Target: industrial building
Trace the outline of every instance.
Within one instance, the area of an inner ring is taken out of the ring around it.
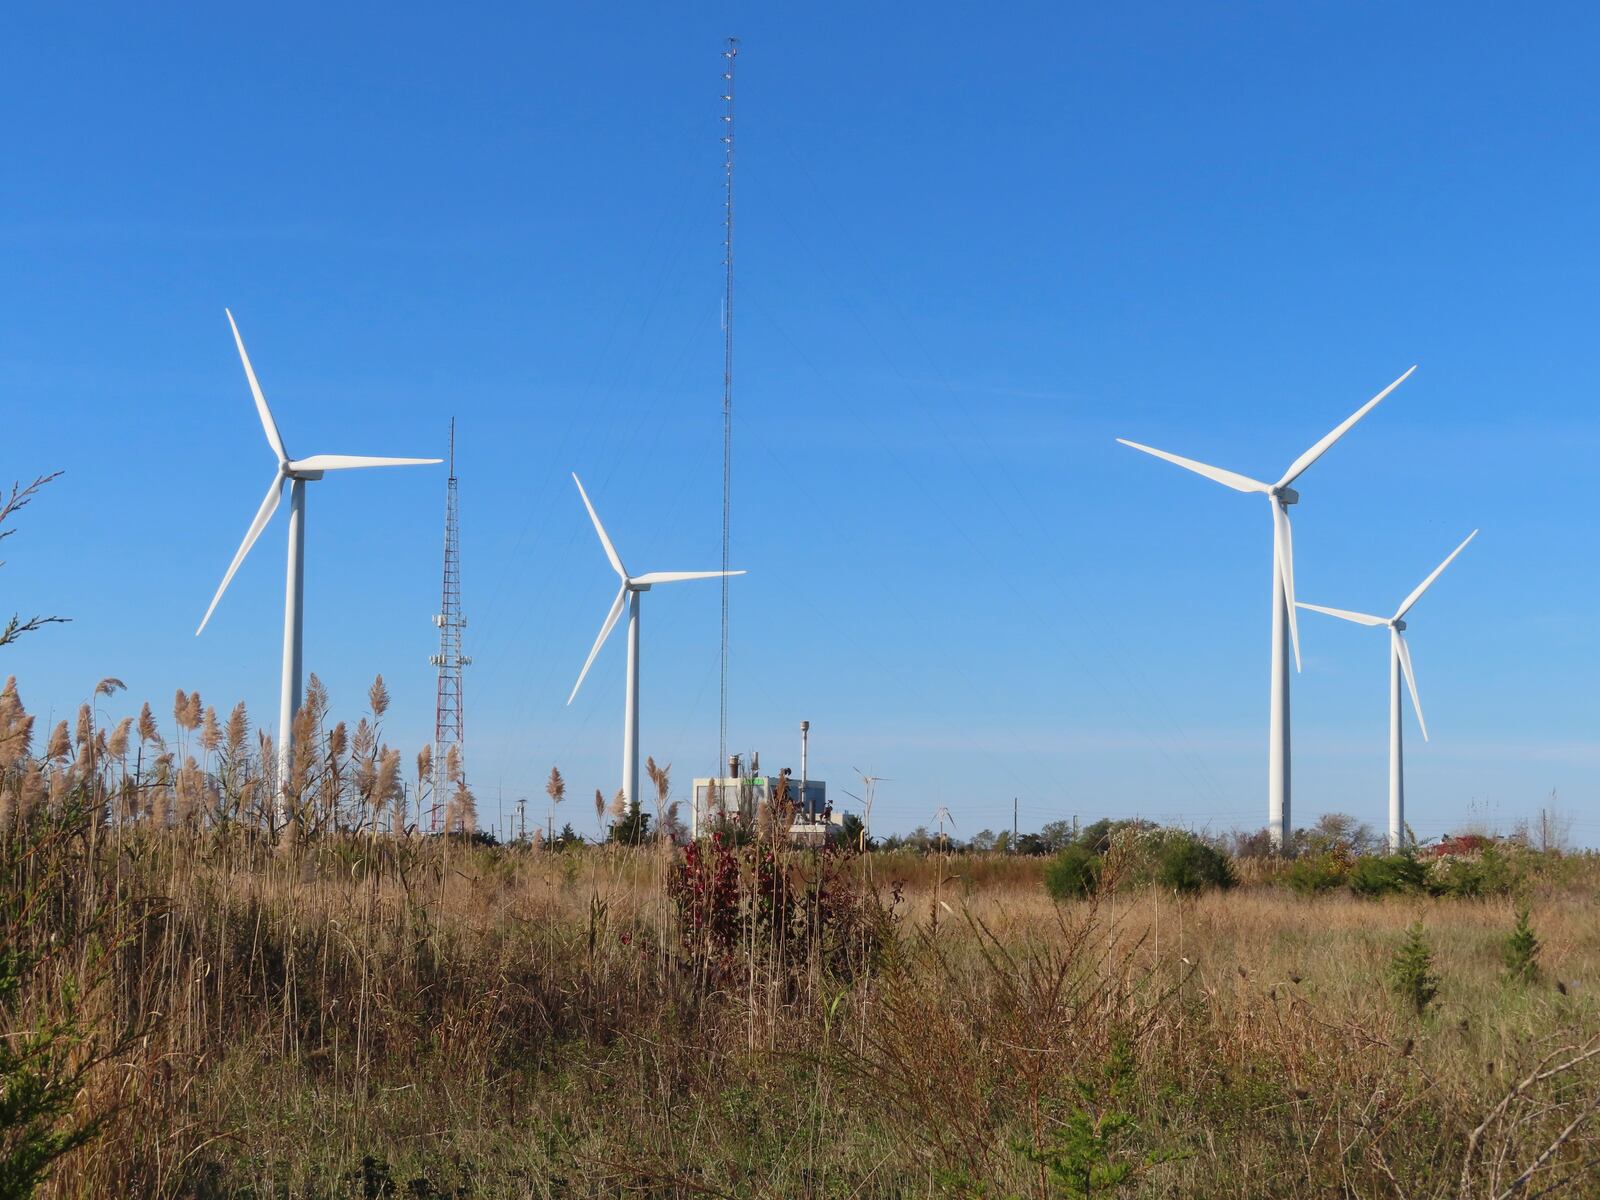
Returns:
[[[690,820],[691,837],[705,836],[724,823],[732,823],[751,830],[760,827],[765,812],[773,820],[781,813],[789,814],[789,839],[796,844],[821,846],[835,840],[841,819],[828,801],[825,781],[807,778],[807,757],[809,722],[802,722],[801,770],[798,779],[787,766],[774,775],[761,774],[759,754],[729,756],[727,776],[694,778]]]

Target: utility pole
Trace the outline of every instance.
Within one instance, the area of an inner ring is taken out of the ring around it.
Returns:
[[[732,445],[734,282],[734,69],[739,40],[729,37],[725,43],[722,99],[724,104],[723,131],[725,187],[724,242],[724,359],[722,404],[723,440],[721,569],[724,573],[721,582],[720,700],[718,764],[726,761],[728,730],[729,588]]]
[[[1013,828],[1010,849],[1013,854],[1017,852],[1016,847],[1019,834],[1018,827],[1018,798],[1014,796],[1013,805]]]

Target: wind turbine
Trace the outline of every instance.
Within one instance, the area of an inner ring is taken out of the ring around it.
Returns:
[[[639,796],[639,749],[638,704],[640,621],[640,595],[656,584],[741,575],[746,571],[654,572],[634,577],[628,575],[576,473],[573,477],[609,562],[621,580],[621,586],[567,702],[570,707],[599,651],[617,622],[626,602],[629,612],[627,666],[622,771],[622,787],[627,803]]]
[[[1403,634],[1407,627],[1404,617],[1444,570],[1478,533],[1475,529],[1450,554],[1401,604],[1393,616],[1388,618],[1301,602],[1297,606],[1366,626],[1388,626],[1390,633],[1390,715],[1389,812],[1388,846],[1394,853],[1401,849],[1404,830],[1403,758],[1400,679],[1403,674],[1424,740],[1429,739],[1419,700],[1409,649]]]
[[[851,768],[863,781],[865,796],[862,802],[864,807],[863,822],[863,840],[870,840],[871,814],[876,784],[880,782],[893,782],[887,777],[877,776],[865,773],[856,768]]]
[[[235,573],[277,509],[285,482],[290,483],[290,505],[279,728],[278,760],[281,816],[281,793],[288,785],[291,774],[293,723],[301,703],[302,688],[303,596],[305,509],[305,483],[321,479],[326,471],[360,468],[438,464],[440,458],[395,458],[337,455],[318,455],[294,461],[289,458],[230,311],[225,310],[266,438],[278,461],[275,473],[265,497],[195,634],[201,634]]]
[[[1276,483],[1268,483],[1118,437],[1120,443],[1191,470],[1239,492],[1264,494],[1270,502],[1273,524],[1273,602],[1271,648],[1271,700],[1269,724],[1269,830],[1274,847],[1281,850],[1292,831],[1291,796],[1288,647],[1292,645],[1296,670],[1301,669],[1294,596],[1292,539],[1288,510],[1300,497],[1291,484],[1374,407],[1416,370],[1414,365],[1296,459]]]

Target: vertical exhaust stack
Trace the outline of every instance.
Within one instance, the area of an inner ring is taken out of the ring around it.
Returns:
[[[808,790],[808,736],[810,724],[808,720],[802,720],[800,724],[801,738],[801,802],[804,809],[809,815]]]

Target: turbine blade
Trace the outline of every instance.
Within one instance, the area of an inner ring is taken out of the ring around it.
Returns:
[[[1395,651],[1398,657],[1411,697],[1417,718],[1424,740],[1428,741],[1428,733],[1420,702],[1408,645],[1404,636],[1399,630],[1394,630],[1393,634]]]
[[[280,501],[284,477],[281,470],[275,477],[238,550],[224,576],[196,632],[196,637],[201,633],[238,568],[274,513]]]
[[[618,593],[568,699],[567,704],[571,704],[599,651],[617,622],[623,609],[628,590],[626,582]]]
[[[1405,600],[1395,614],[1394,620],[1400,620],[1420,598],[1445,569],[1476,535],[1479,531],[1475,529],[1451,553]]]
[[[1170,462],[1202,475],[1233,489],[1246,493],[1265,492],[1270,491],[1270,485],[1222,468],[1216,467],[1122,438],[1117,438],[1119,443]]]
[[[1367,626],[1383,626],[1389,623],[1388,619],[1367,614],[1303,602],[1297,602],[1297,607],[1323,613],[1335,617]]]
[[[1302,669],[1296,615],[1297,606],[1294,593],[1292,535],[1288,513],[1275,497],[1269,496],[1274,518],[1275,557],[1282,580],[1285,594],[1289,629],[1297,672]]]
[[[1310,448],[1293,463],[1278,483],[1280,487],[1290,484],[1319,458],[1352,427],[1415,371],[1417,366],[1413,366]]]
[[[736,576],[746,574],[744,570],[727,571],[669,572],[653,572],[634,578],[632,582],[643,585],[700,579],[717,578],[728,576]]]
[[[225,310],[258,412],[266,436],[280,463],[287,462],[287,455],[282,440],[243,344],[239,331],[230,310]]]
[[[577,475],[573,473],[573,477],[595,529],[602,543],[605,552],[616,573],[625,581],[628,577],[626,571],[593,506]]]
[[[402,458],[338,455],[317,455],[288,463],[290,471],[324,471],[360,468],[439,464],[442,460],[437,458]]]

